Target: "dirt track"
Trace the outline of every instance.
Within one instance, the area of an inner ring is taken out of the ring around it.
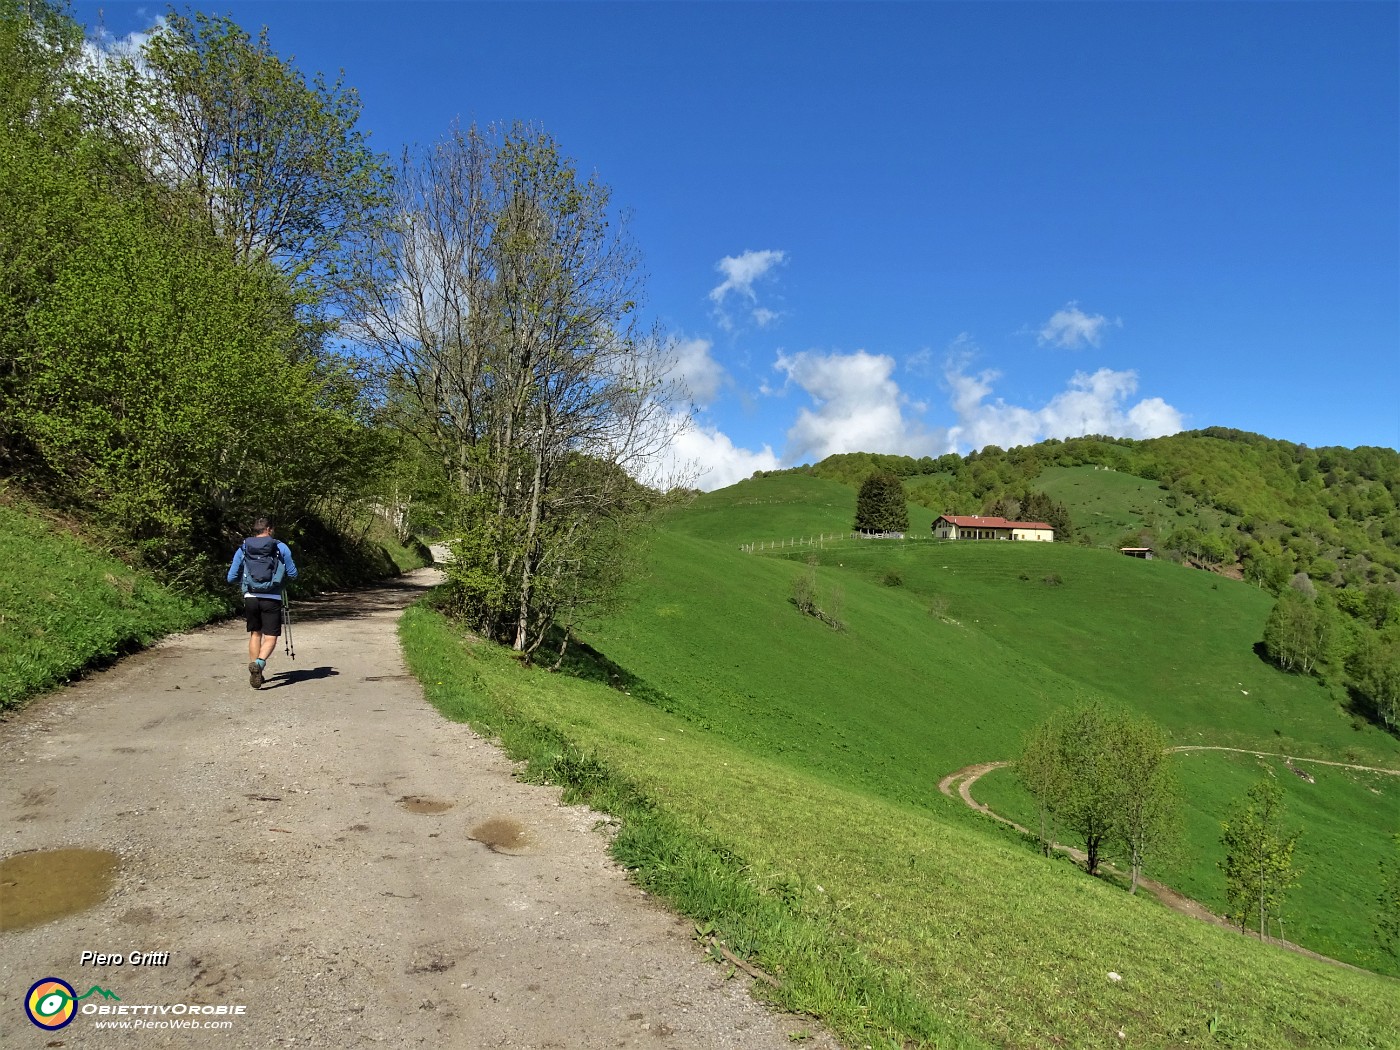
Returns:
[[[970,765],[947,775],[939,781],[939,791],[952,798],[956,794],[970,807],[1027,835],[1035,834],[1031,830],[993,811],[986,804],[977,802],[971,793],[973,785],[983,776],[992,771],[1013,764],[1009,761],[996,761]],[[1200,903],[1153,879],[1139,877],[1139,886],[1170,908],[1190,917],[1219,926],[1234,929],[1233,925],[1224,917],[1216,914]],[[1309,950],[1286,940],[1273,939],[1270,943],[1323,962],[1360,972],[1367,972],[1349,964]],[[1190,745],[1168,749],[1174,752],[1201,750],[1238,752],[1244,754],[1285,758],[1290,763],[1295,760],[1289,756],[1225,747]],[[1387,769],[1316,760],[1305,760],[1312,763],[1400,776],[1400,770]],[[1082,865],[1088,858],[1082,850],[1056,843],[1053,848],[1068,855]]]
[[[594,812],[559,805],[557,791],[518,784],[498,750],[429,708],[402,664],[393,627],[398,613],[435,578],[425,569],[400,584],[296,607],[294,665],[278,649],[261,692],[249,688],[242,624],[222,625],[172,639],[37,703],[0,725],[2,855],[75,846],[113,851],[121,860],[110,897],[90,909],[37,927],[0,934],[0,1046],[177,1046],[694,1047],[790,1048],[789,1033],[812,1032],[806,1046],[838,1045],[808,1020],[772,1014],[749,998],[749,980],[706,962],[687,925],[630,884],[610,860]],[[170,1019],[174,1004],[244,1006],[230,1031],[99,1031],[88,1013],[57,1032],[41,1032],[23,1014],[24,989],[48,975],[63,978],[80,994],[99,984],[148,1022]],[[79,965],[83,953],[169,952],[163,966]]]

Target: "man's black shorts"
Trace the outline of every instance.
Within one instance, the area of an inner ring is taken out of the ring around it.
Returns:
[[[267,636],[280,636],[282,606],[280,600],[245,596],[245,611],[248,632],[260,632]]]

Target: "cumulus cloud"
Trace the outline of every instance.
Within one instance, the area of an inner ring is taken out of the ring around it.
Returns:
[[[735,483],[748,477],[758,470],[775,470],[780,466],[778,457],[767,443],[757,451],[736,446],[732,440],[715,426],[701,423],[688,413],[673,413],[668,420],[669,435],[664,452],[650,460],[639,478],[643,483],[664,489],[679,485],[694,487],[709,491]]]
[[[690,399],[700,406],[709,406],[729,378],[723,366],[711,356],[712,342],[702,338],[673,341],[670,351],[673,363],[673,374],[683,387]]]
[[[728,300],[735,299],[748,307],[750,320],[759,328],[767,328],[782,316],[780,312],[760,304],[756,284],[776,267],[786,261],[786,253],[780,250],[747,251],[738,256],[726,256],[715,265],[725,279],[709,292],[709,297],[715,305],[715,320],[724,331],[733,331],[735,322],[729,311],[732,307]]]
[[[956,447],[981,448],[991,443],[1006,448],[1034,443],[1049,438],[1064,438],[1094,434],[1143,439],[1173,434],[1183,429],[1182,413],[1156,396],[1127,404],[1139,385],[1136,372],[1103,368],[1091,374],[1078,371],[1070,380],[1067,387],[1038,409],[1006,404],[1001,398],[992,399],[994,382],[1000,374],[989,370],[971,376],[966,370],[967,356],[951,355],[944,377],[958,422],[948,433]]]
[[[724,280],[709,293],[710,300],[721,305],[730,293],[736,293],[752,302],[756,301],[757,296],[754,287],[754,283],[787,258],[783,250],[767,250],[757,251],[749,250],[738,256],[726,256],[716,264],[716,269],[724,276]]]
[[[1122,325],[1118,320],[1111,321],[1103,315],[1089,315],[1080,309],[1077,302],[1072,301],[1051,316],[1038,332],[1037,341],[1040,345],[1049,345],[1069,349],[1077,349],[1085,345],[1096,347],[1100,345],[1105,327]]]
[[[774,368],[811,397],[814,405],[802,408],[787,434],[788,444],[783,458],[790,463],[817,461],[835,453],[860,451],[900,453],[918,456],[944,452],[948,446],[945,433],[926,431],[920,422],[906,418],[904,397],[892,376],[895,366],[894,358],[858,351],[852,354],[805,352],[792,355],[779,354]]]

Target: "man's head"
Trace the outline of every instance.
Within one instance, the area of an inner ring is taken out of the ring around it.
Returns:
[[[255,535],[263,535],[270,534],[273,530],[274,525],[271,519],[265,516],[260,516],[253,522],[253,530]]]

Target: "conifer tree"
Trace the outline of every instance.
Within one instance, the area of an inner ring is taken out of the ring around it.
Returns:
[[[877,470],[867,477],[858,494],[854,528],[858,531],[870,533],[903,532],[908,530],[909,524],[907,505],[901,479],[893,472]]]

